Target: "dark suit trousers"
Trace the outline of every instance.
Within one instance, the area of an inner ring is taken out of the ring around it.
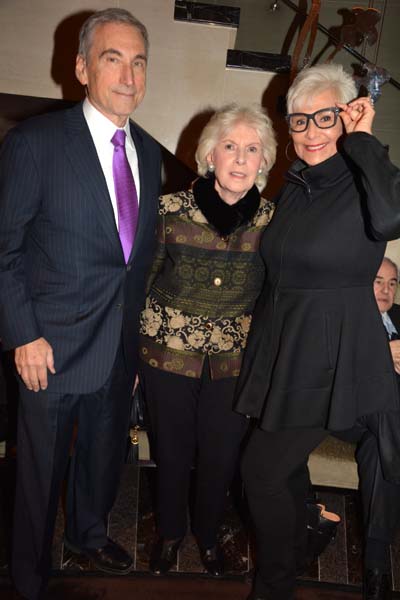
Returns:
[[[321,443],[329,433],[322,429],[291,429],[274,432],[267,432],[255,427],[245,450],[242,463],[242,474],[256,537],[256,575],[254,585],[255,596],[266,597],[275,600],[293,600],[296,575],[296,559],[300,559],[306,543],[306,501],[309,491],[309,480],[307,474],[307,462],[310,452]]]
[[[157,526],[159,535],[167,539],[173,539],[186,536],[190,474],[192,466],[196,466],[196,480],[195,503],[192,530],[201,548],[209,548],[215,545],[226,501],[227,491],[237,463],[240,444],[248,423],[247,418],[232,411],[232,407],[236,378],[210,380],[207,361],[201,379],[196,379],[163,371],[142,363],[141,376],[148,405],[155,445],[155,456],[157,464]]]
[[[128,430],[131,389],[131,381],[126,372],[121,350],[119,349],[111,374],[103,387],[95,393],[84,395],[54,394],[43,391],[36,393],[28,391],[22,384],[18,420],[17,459],[17,483],[13,539],[12,576],[17,589],[23,596],[32,600],[39,598],[47,583],[51,566],[51,547],[62,482],[67,471],[74,424],[78,422],[77,435],[68,476],[66,535],[73,544],[79,547],[102,547],[107,541],[107,516],[115,499],[123,463]]]
[[[364,535],[366,539],[371,538],[388,544],[392,542],[400,523],[400,485],[385,480],[382,471],[379,454],[378,433],[378,416],[374,413],[358,419],[355,427],[337,436],[343,439],[358,443],[356,453],[359,476],[359,487],[363,509]]]

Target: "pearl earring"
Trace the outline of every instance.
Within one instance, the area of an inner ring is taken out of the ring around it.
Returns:
[[[258,170],[258,175],[262,175],[263,174],[263,170],[264,169],[260,168]]]
[[[208,170],[211,174],[212,173],[215,171],[215,165],[213,163],[209,163],[208,166]]]

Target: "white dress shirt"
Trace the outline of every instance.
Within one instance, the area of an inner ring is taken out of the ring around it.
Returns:
[[[393,335],[394,334],[398,334],[398,333],[390,317],[387,312],[383,312],[385,313],[381,313],[382,319],[387,332],[390,340]]]
[[[87,97],[83,104],[83,112],[91,134],[105,178],[111,201],[114,213],[116,224],[118,229],[118,214],[112,167],[113,161],[114,147],[111,140],[117,128],[115,124],[96,109],[90,102]],[[137,152],[130,131],[129,118],[123,128],[126,133],[126,140],[125,144],[128,161],[131,168],[134,179],[137,192],[138,202],[140,201],[140,181],[139,176]]]

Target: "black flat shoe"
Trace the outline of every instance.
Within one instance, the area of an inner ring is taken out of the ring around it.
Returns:
[[[166,574],[176,563],[178,550],[181,544],[183,538],[179,538],[171,540],[165,540],[161,537],[155,544],[149,564],[150,570],[154,575],[160,576]]]
[[[307,544],[306,551],[296,569],[296,575],[302,575],[307,569],[324,551],[329,544],[335,539],[337,528],[340,522],[340,516],[325,510],[325,506],[312,502],[307,502]]]
[[[109,574],[122,575],[127,574],[132,570],[133,564],[132,558],[130,556],[120,545],[108,538],[107,544],[100,548],[80,548],[75,546],[64,537],[64,543],[65,547],[75,554],[82,555],[89,559],[96,569]]]
[[[392,592],[390,578],[389,574],[382,571],[381,569],[376,568],[374,569],[367,569],[364,576],[363,589],[363,600],[392,600]]]
[[[204,567],[207,573],[214,577],[220,577],[224,574],[223,556],[221,548],[217,544],[211,548],[207,549],[200,549],[200,556]]]

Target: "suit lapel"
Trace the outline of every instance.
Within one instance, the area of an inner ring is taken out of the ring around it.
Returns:
[[[393,304],[392,308],[388,311],[389,316],[397,330],[398,334],[400,334],[400,306],[396,304]]]
[[[94,217],[99,219],[103,228],[111,243],[118,248],[123,257],[122,250],[115,221],[113,209],[106,182],[89,129],[83,114],[81,103],[70,110],[66,112],[66,140],[65,151],[76,174],[77,179],[87,193],[93,197]]]

